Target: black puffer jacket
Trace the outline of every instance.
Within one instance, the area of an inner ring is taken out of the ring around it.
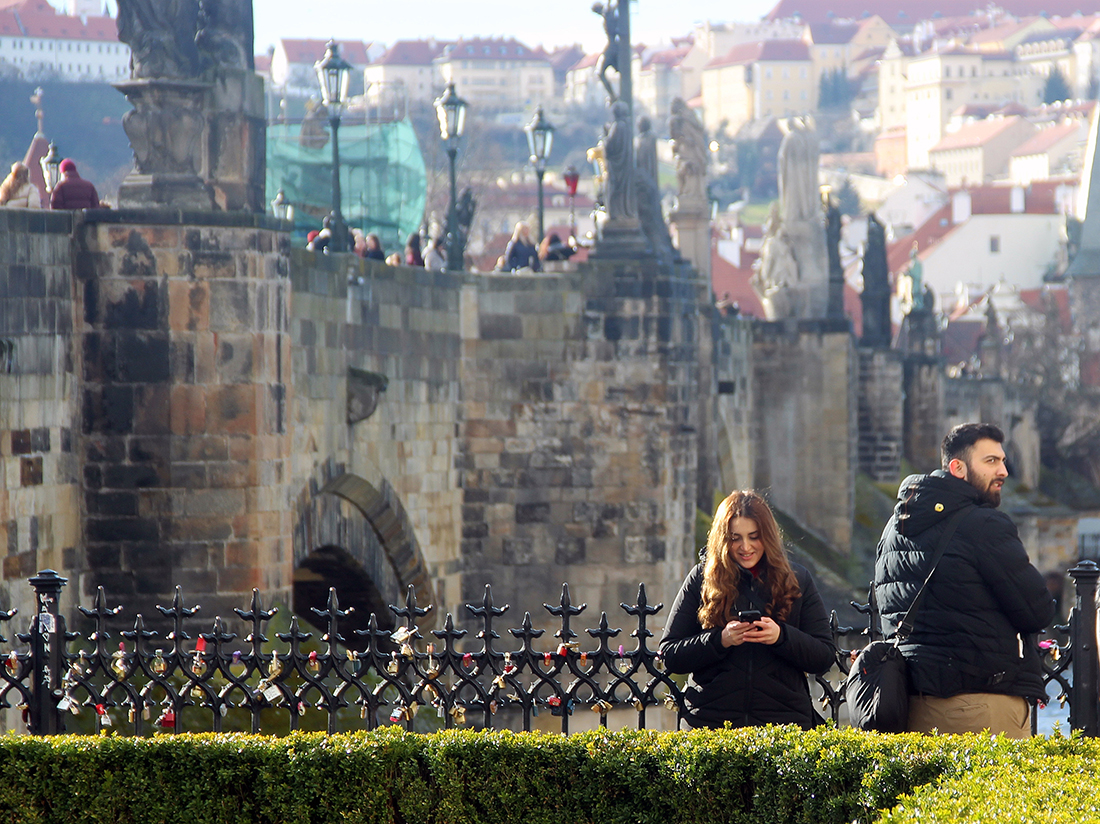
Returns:
[[[720,727],[728,720],[735,726],[794,723],[808,729],[821,721],[813,708],[805,673],[822,674],[835,663],[835,650],[826,610],[807,569],[791,563],[802,594],[792,605],[787,621],[779,623],[782,635],[774,646],[748,642],[725,649],[721,643],[722,627],[704,630],[697,618],[704,572],[699,564],[687,576],[674,602],[659,648],[671,673],[690,673],[685,697],[686,719],[692,727]],[[765,582],[743,571],[735,610],[762,609],[769,599]]]
[[[973,507],[958,526],[943,555],[915,617],[914,631],[901,649],[908,660],[912,692],[942,697],[968,692],[990,692],[1045,700],[1038,653],[1033,639],[1025,636],[1043,629],[1053,619],[1055,607],[1041,574],[1031,564],[1010,517],[982,501],[972,485],[943,471],[906,477],[898,491],[898,503],[878,545],[874,587],[885,636],[892,637],[927,575],[931,557],[949,518],[962,507]]]

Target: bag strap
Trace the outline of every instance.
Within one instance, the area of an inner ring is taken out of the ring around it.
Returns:
[[[938,542],[932,557],[931,566],[927,575],[911,605],[899,624],[895,634],[894,645],[898,645],[906,640],[913,630],[916,611],[927,589],[928,584],[938,565],[945,551],[948,544],[961,522],[975,507],[969,504],[957,511],[948,522]]]

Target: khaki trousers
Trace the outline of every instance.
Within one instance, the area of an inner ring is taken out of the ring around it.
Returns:
[[[1022,697],[985,693],[964,693],[947,698],[919,695],[910,695],[908,731],[930,733],[934,731],[946,733],[981,732],[986,730],[994,734],[1003,733],[1006,737],[1017,739],[1031,737],[1030,707],[1027,701]]]

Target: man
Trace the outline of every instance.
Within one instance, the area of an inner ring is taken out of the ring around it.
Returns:
[[[1044,629],[1054,616],[1054,602],[1039,571],[1031,565],[1011,518],[997,509],[1007,472],[1002,430],[988,423],[968,423],[955,427],[944,439],[941,450],[942,468],[927,475],[912,475],[902,482],[893,516],[885,528],[877,550],[874,589],[885,635],[891,639],[929,571],[931,558],[951,516],[962,508],[968,509],[948,543],[915,616],[913,633],[900,648],[908,662],[910,677],[909,731],[950,733],[987,730],[1014,738],[1030,737],[1029,700],[1046,700],[1037,648],[1027,635]]]
[[[52,192],[50,202],[50,208],[56,210],[92,209],[99,207],[99,198],[96,188],[91,182],[80,177],[74,161],[67,158],[61,162],[59,169],[62,174],[62,180],[57,183]]]

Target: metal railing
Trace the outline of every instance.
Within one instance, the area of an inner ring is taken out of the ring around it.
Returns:
[[[288,632],[274,633],[283,650],[263,634],[278,609],[264,609],[260,593],[254,590],[249,608],[234,610],[249,632],[242,638],[215,617],[210,631],[188,635],[200,607],[186,607],[179,587],[171,607],[156,607],[171,629],[163,636],[147,627],[141,614],[116,643],[109,631],[123,608],[108,608],[101,588],[91,609],[79,607],[94,629],[85,637],[67,631],[59,600],[66,579],[47,569],[28,581],[36,593],[36,610],[27,632],[15,635],[21,645],[0,649],[0,708],[21,707],[26,728],[35,734],[58,734],[71,725],[91,733],[109,726],[141,736],[153,729],[172,732],[241,729],[271,731],[273,718],[291,730],[322,725],[329,732],[395,723],[412,730],[418,710],[436,715],[427,728],[470,726],[532,729],[540,712],[559,717],[561,731],[566,734],[574,711],[589,708],[605,727],[612,712],[634,711],[638,728],[646,728],[648,712],[674,712],[678,727],[683,713],[682,679],[669,675],[657,650],[650,648],[648,620],[664,607],[650,604],[642,584],[635,604],[619,606],[636,624],[627,637],[602,613],[597,627],[586,629],[583,643],[573,626],[587,606],[573,604],[566,584],[556,605],[544,605],[560,625],[547,644],[527,613],[504,644],[496,628],[509,607],[496,607],[488,585],[481,603],[465,605],[480,630],[472,637],[447,615],[442,628],[423,634],[416,623],[431,609],[418,606],[411,588],[402,607],[391,606],[397,628],[384,630],[373,613],[365,630],[355,630],[351,644],[340,633],[340,622],[352,611],[340,609],[335,589],[330,589],[326,609],[312,609],[324,632],[317,641],[291,615]],[[1070,570],[1078,595],[1067,626],[1056,628],[1067,640],[1044,639],[1044,679],[1059,697],[1070,704],[1070,727],[1095,737],[1099,718],[1096,595],[1100,566],[1084,560]],[[823,711],[840,724],[844,699],[841,684],[852,656],[846,640],[865,641],[876,634],[875,607],[853,604],[869,621],[866,629],[839,626],[835,611],[831,618],[838,665],[828,676],[815,678]],[[14,611],[0,613],[0,630],[16,616]]]

